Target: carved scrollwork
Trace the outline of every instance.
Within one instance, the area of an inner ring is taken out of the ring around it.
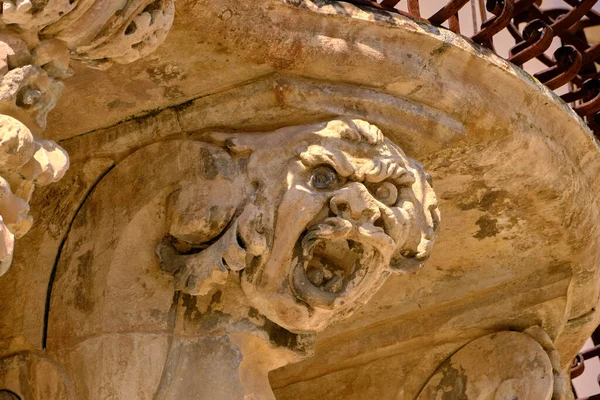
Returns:
[[[54,37],[66,43],[71,52],[73,58],[88,63],[91,67],[106,68],[113,62],[122,63],[129,63],[152,52],[162,43],[172,24],[174,16],[174,0],[146,0],[112,1],[104,2],[85,0],[57,0],[39,3],[28,0],[3,0],[3,22],[8,25],[18,26],[22,30],[39,32],[41,37]]]
[[[28,203],[35,186],[43,186],[58,180],[64,175],[69,165],[68,154],[54,142],[40,139],[39,135],[45,129],[47,113],[54,108],[63,88],[62,80],[72,75],[69,62],[72,57],[96,68],[107,68],[113,63],[129,63],[153,51],[164,40],[173,20],[175,3],[171,0],[138,0],[101,2],[90,0],[51,0],[43,2],[28,0],[2,0],[0,19],[0,275],[6,272],[11,262],[15,239],[26,233],[32,223]]]

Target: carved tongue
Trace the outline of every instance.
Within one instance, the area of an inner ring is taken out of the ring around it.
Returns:
[[[351,222],[332,219],[307,231],[302,238],[300,245],[301,254],[290,277],[292,288],[296,297],[313,307],[331,309],[335,306],[336,301],[348,285],[353,285],[353,280],[358,276],[357,272],[362,268],[361,263],[365,249],[361,243],[348,238],[352,227]]]
[[[334,277],[329,280],[326,284],[322,286],[323,290],[324,290],[331,293],[338,293],[342,290],[343,286],[343,279],[340,275],[335,275]]]
[[[308,279],[313,285],[331,293],[338,293],[342,290],[343,286],[343,278],[340,272],[338,271],[333,272],[325,267],[320,268],[312,268],[308,270],[307,275]]]
[[[313,243],[309,248],[309,252],[305,268],[307,277],[310,283],[324,291],[331,293],[338,293],[342,291],[344,284],[344,278],[352,274],[353,270],[345,270],[348,268],[353,269],[353,266],[340,265],[339,260],[346,260],[346,254],[350,252],[349,243],[345,240],[339,240],[335,241],[319,241],[319,243]]]

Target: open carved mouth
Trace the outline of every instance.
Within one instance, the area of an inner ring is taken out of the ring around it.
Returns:
[[[373,246],[360,241],[356,236],[356,232],[350,222],[337,218],[329,218],[322,223],[309,230],[300,237],[296,246],[294,267],[290,282],[295,295],[301,300],[313,307],[332,309],[336,304],[336,300],[340,298],[339,305],[343,305],[343,298],[348,296],[358,287],[369,270],[371,266],[382,263],[379,251]]]

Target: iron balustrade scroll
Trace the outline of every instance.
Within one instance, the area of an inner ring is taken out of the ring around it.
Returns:
[[[570,375],[572,380],[577,378],[582,375],[587,368],[593,372],[598,374],[596,379],[598,384],[596,390],[598,393],[588,397],[579,397],[574,386],[573,387],[573,391],[575,399],[580,400],[600,400],[600,370],[589,362],[586,368],[586,361],[599,357],[600,357],[600,326],[594,332],[591,337],[592,342],[594,346],[591,348],[583,350],[572,360]]]
[[[541,0],[451,0],[441,6],[437,12],[426,18],[421,14],[421,3],[442,0],[344,0],[354,4],[406,15],[440,27],[444,27],[462,36],[459,18],[459,11],[466,6],[470,8],[475,22],[478,9],[481,22],[474,35],[467,38],[494,51],[494,37],[506,30],[514,40],[514,46],[510,49],[507,60],[521,67],[530,60],[537,58],[546,68],[534,73],[535,77],[553,91],[566,86],[567,90],[562,89],[560,97],[572,107],[587,123],[596,136],[600,140],[600,73],[596,63],[600,61],[600,43],[590,43],[586,35],[586,29],[600,25],[600,14],[592,9],[599,0],[564,0],[561,8],[544,8]],[[559,38],[560,45],[551,56],[546,53],[551,48],[554,38]],[[398,8],[402,5],[408,11],[403,11]]]

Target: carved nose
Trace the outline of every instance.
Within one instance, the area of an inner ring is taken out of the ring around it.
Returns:
[[[352,221],[363,222],[369,222],[374,223],[382,216],[376,200],[369,192],[367,188],[362,184],[357,182],[352,182],[336,192],[330,202],[330,208],[335,215]]]

